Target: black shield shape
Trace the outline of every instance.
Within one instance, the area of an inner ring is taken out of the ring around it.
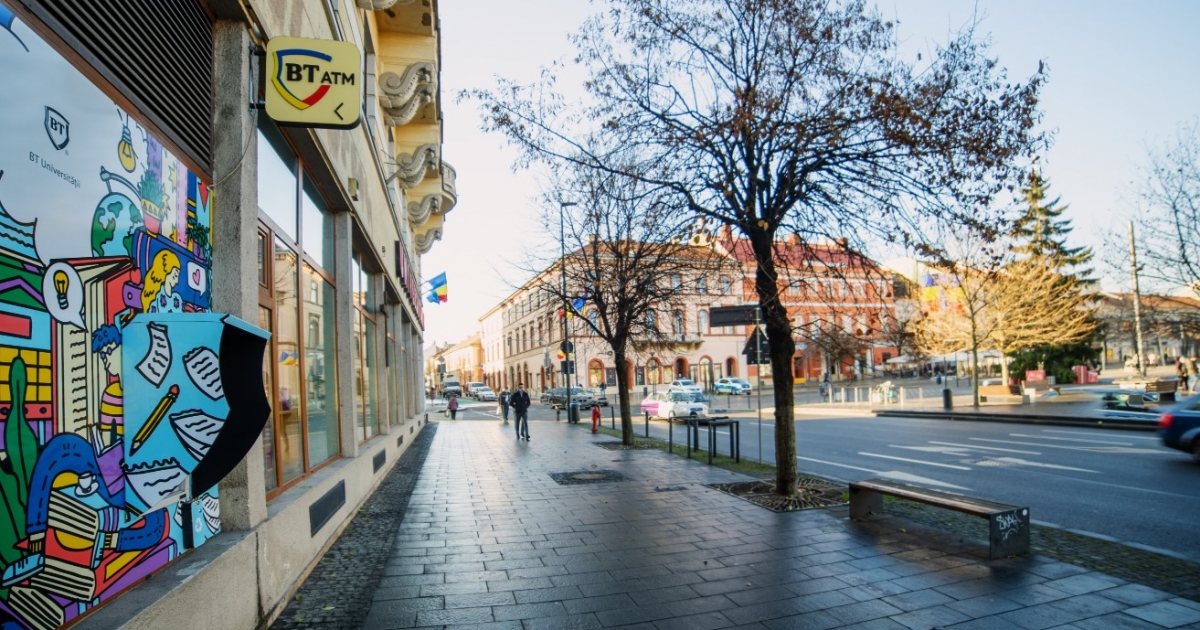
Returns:
[[[51,142],[56,149],[60,150],[66,147],[69,142],[69,122],[61,113],[46,105],[44,124],[47,134]]]

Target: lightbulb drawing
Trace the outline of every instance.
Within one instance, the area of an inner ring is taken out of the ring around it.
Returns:
[[[69,277],[64,271],[58,270],[53,275],[53,282],[56,292],[57,300],[60,308],[64,309],[68,308],[69,304],[67,293],[69,285]]]
[[[123,125],[122,136],[118,146],[118,152],[119,160],[123,168],[128,172],[132,173],[136,167],[137,163],[137,158],[132,143],[132,139],[128,124],[127,119],[123,119]]]

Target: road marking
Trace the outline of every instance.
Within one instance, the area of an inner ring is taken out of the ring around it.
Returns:
[[[1000,457],[993,460],[999,462],[1016,464],[1024,466],[1062,470],[1101,474],[1100,471],[1078,468],[1060,465],[1029,461],[1023,459],[1008,457]]]
[[[954,469],[966,471],[970,471],[971,468],[961,466],[937,463],[891,456],[864,452],[859,452],[858,455],[881,458],[917,464],[927,465]]]
[[[1059,433],[1071,435],[1095,435],[1091,433],[1079,431],[1045,429],[1044,432],[1049,433]],[[1160,438],[1156,436],[1126,435],[1122,435],[1123,439],[1145,440],[1158,442]]]
[[[1043,454],[1039,452],[1014,449],[1009,449],[994,447],[988,447],[936,441],[930,441],[929,444],[936,444],[961,447],[974,450],[978,450],[1004,452],[1008,452],[1022,454],[1039,455]]]
[[[1120,446],[1132,446],[1132,443],[1124,442],[1116,442],[1104,440],[1098,440],[1075,438],[1056,437],[1050,436],[1035,435],[1011,433],[1008,436],[1015,437],[1037,439],[1041,439],[1091,443],[1104,444]]]
[[[880,471],[839,463],[798,456],[797,460],[808,461],[827,465],[870,473],[871,475],[918,484],[930,485],[960,490],[970,490],[968,488],[917,475],[898,471]]]
[[[1029,443],[1016,441],[981,438],[976,438],[972,437],[967,439],[980,441],[1023,445],[1065,450],[1115,454],[1119,453],[1130,454],[1155,454],[1174,455],[1165,449],[1151,449],[1131,447],[1107,447],[1075,446]]]

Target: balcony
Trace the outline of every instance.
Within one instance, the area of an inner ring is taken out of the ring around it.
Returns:
[[[448,163],[442,160],[441,165],[442,193],[443,200],[441,206],[441,213],[447,213],[457,204],[456,174],[456,170]]]

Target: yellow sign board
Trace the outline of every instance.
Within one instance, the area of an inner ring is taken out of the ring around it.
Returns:
[[[267,66],[266,109],[269,117],[283,125],[345,129],[351,129],[358,125],[361,111],[362,77],[360,52],[354,43],[293,37],[274,37],[267,44]]]

